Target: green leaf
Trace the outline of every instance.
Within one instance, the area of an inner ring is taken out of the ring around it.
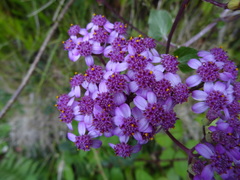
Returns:
[[[163,10],[159,10],[151,9],[149,19],[148,18],[149,28],[148,35],[153,38],[155,39],[159,39],[163,37],[167,37],[168,34],[172,25],[172,18],[168,11]]]
[[[182,160],[184,161],[174,161],[174,169],[176,173],[184,179],[186,179],[187,175],[187,170],[188,166],[187,163],[187,159],[186,161]],[[174,158],[185,158],[187,157],[186,154],[181,151],[178,151],[175,156]]]
[[[174,51],[173,55],[178,57],[179,65],[179,69],[183,72],[185,73],[188,72],[192,71],[193,69],[190,68],[187,64],[187,62],[191,59],[196,59],[198,58],[197,53],[198,51],[195,49],[187,47],[181,47],[175,51]]]
[[[124,180],[124,177],[122,171],[118,168],[112,168],[110,172],[110,176],[111,178],[109,179],[120,180]]]
[[[170,169],[167,173],[167,178],[170,180],[179,180],[180,179],[178,175],[177,176],[176,171],[175,173],[173,169]]]
[[[176,152],[170,147],[169,147],[163,151],[160,157],[161,162],[161,166],[164,166],[162,167],[170,165],[170,161],[161,161],[164,160],[169,160],[173,159],[173,157]]]
[[[137,169],[136,174],[136,180],[153,180],[153,179],[147,172],[142,169]]]
[[[164,134],[160,134],[160,133],[156,135],[155,138],[156,142],[161,146],[164,147],[170,147],[173,143],[173,141],[167,136],[169,135]]]

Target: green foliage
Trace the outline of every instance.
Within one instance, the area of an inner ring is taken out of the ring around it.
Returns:
[[[198,58],[197,53],[198,51],[192,48],[186,47],[181,47],[173,52],[174,56],[177,56],[178,57],[179,65],[180,66],[178,66],[181,71],[185,73],[192,71],[192,70],[187,64],[187,62],[191,59]]]
[[[148,35],[153,38],[159,40],[162,38],[166,39],[167,36],[169,32],[172,25],[172,18],[170,14],[170,13],[165,10],[156,10],[152,9],[150,12],[149,18],[148,20],[149,28]]]

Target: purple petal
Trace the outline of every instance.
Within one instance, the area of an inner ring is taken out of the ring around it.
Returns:
[[[208,107],[205,102],[199,102],[195,104],[192,106],[193,113],[194,112],[198,114],[202,113],[208,109]]]
[[[113,46],[107,46],[104,50],[104,55],[105,57],[109,57],[109,53],[113,50],[112,47]]]
[[[93,148],[97,148],[101,147],[102,143],[102,141],[98,140],[94,139],[96,140],[92,140],[92,144],[93,142],[92,146]]]
[[[139,109],[144,110],[145,110],[148,104],[146,100],[142,97],[140,96],[136,96],[133,101],[134,101],[134,103]]]
[[[140,151],[142,146],[139,144],[138,144],[134,146],[133,149],[132,153],[136,153]]]
[[[204,87],[203,88],[205,92],[210,93],[213,89],[213,83],[211,82],[206,82],[205,84],[204,82]]]
[[[93,83],[89,83],[88,90],[92,93],[98,90],[98,89],[97,85]]]
[[[120,105],[123,104],[126,100],[126,96],[122,93],[116,93],[114,96],[114,101],[116,105]]]
[[[212,157],[214,155],[212,151],[207,145],[203,144],[199,144],[195,146],[195,149],[199,154],[208,159],[211,159],[211,155]]]
[[[74,97],[72,98],[71,98],[67,104],[67,106],[71,106],[72,105],[74,101]]]
[[[165,76],[165,78],[171,82],[172,86],[175,86],[179,84],[180,82],[181,84],[181,77],[180,79],[179,75],[171,73],[166,73]]]
[[[103,47],[101,46],[97,43],[93,43],[92,50],[93,53],[96,54],[101,54],[103,51]]]
[[[109,143],[109,146],[114,149],[116,145],[111,143]]]
[[[224,81],[228,81],[232,79],[234,79],[234,77],[231,73],[227,72],[222,72],[224,73],[219,73],[220,77],[219,75],[220,80]]]
[[[123,133],[122,130],[118,127],[116,127],[113,131],[114,135],[120,136],[124,134]]]
[[[196,54],[200,57],[202,57],[210,55],[211,53],[207,51],[200,51]]]
[[[154,48],[152,48],[151,51],[154,56],[159,57],[159,55],[158,51]]]
[[[106,72],[103,77],[105,77],[103,78],[107,80],[109,77],[110,76],[114,73],[114,72],[109,69],[113,69],[112,68],[114,64],[113,62],[109,61],[106,66],[107,66],[107,69],[110,70]]]
[[[160,57],[154,56],[152,60],[152,63],[160,63],[161,59]]]
[[[116,115],[113,119],[114,122],[116,126],[122,126],[124,122],[123,116]],[[116,109],[116,111],[117,111],[117,110]]]
[[[147,95],[147,101],[152,104],[157,102],[157,98],[155,94],[152,92],[148,92]]]
[[[143,140],[141,134],[139,132],[135,132],[137,133],[134,133],[133,137],[138,141],[139,141]]]
[[[118,36],[118,33],[116,31],[112,31],[109,36],[108,38],[108,42],[111,43],[115,40],[114,39]]]
[[[187,86],[192,87],[199,85],[201,83],[202,79],[199,75],[193,75],[189,77],[186,79],[186,82]]]
[[[226,89],[226,85],[224,83],[217,81],[214,86],[213,89],[217,91],[224,92]]]
[[[144,117],[141,110],[135,106],[136,107],[132,108],[132,114],[134,118],[139,119],[140,119]]]
[[[122,143],[127,143],[129,139],[129,136],[126,136],[124,135],[119,137],[119,141]]]
[[[138,127],[139,131],[144,132],[146,132],[144,131],[148,128],[149,124],[148,121],[144,118],[142,118],[139,122],[139,129]]]
[[[85,57],[85,61],[88,67],[89,66],[90,66],[94,64],[94,60],[92,56],[90,55]]]
[[[87,124],[91,124],[93,120],[92,114],[88,115],[85,115],[84,118],[84,122]]]
[[[122,63],[117,63],[115,70],[115,72],[120,72],[125,71],[128,67],[128,63],[124,62]]]
[[[200,101],[205,101],[208,96],[209,95],[205,92],[200,90],[196,90],[192,92],[192,95],[193,99]]]
[[[82,115],[77,115],[77,117],[76,115],[74,119],[77,121],[83,121],[84,120],[84,116]]]
[[[195,59],[190,59],[188,63],[188,66],[192,68],[193,69],[198,69],[202,64],[199,60]]]
[[[69,51],[68,54],[69,59],[74,62],[78,60],[80,57],[80,55],[76,55],[71,51]]]
[[[108,92],[108,87],[107,89],[106,81],[102,81],[99,85],[99,91],[100,93],[107,92]],[[95,91],[97,90],[96,88]],[[96,86],[97,88],[97,85]],[[94,91],[93,90],[93,92],[94,92]]]
[[[214,174],[211,164],[210,164],[206,166],[205,166],[201,174],[201,178],[204,180],[212,180]]]
[[[104,24],[104,28],[107,30],[108,29],[113,29],[114,28],[114,24],[113,24],[108,21]]]
[[[159,70],[154,70],[153,72],[155,76],[155,80],[158,81],[162,80],[163,78],[163,72]]]
[[[72,131],[73,129],[72,124],[70,123],[68,123],[66,124],[68,128]]]
[[[75,135],[71,133],[67,133],[67,136],[70,141],[75,142],[76,142],[76,135]]]
[[[136,52],[134,48],[129,44],[128,46],[128,50],[129,54],[134,55]]]
[[[134,81],[133,81],[129,83],[129,88],[131,92],[136,92],[139,88],[136,82]]]
[[[86,131],[86,127],[84,122],[79,122],[78,127],[78,131],[80,135],[84,135]]]
[[[74,88],[74,92],[76,97],[80,97],[81,95],[81,91],[80,86],[75,86]]]
[[[123,104],[118,108],[121,110],[123,117],[127,118],[131,116],[131,110],[129,106],[125,103]]]

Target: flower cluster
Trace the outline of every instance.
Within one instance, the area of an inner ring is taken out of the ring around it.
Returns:
[[[103,15],[94,15],[90,23],[84,29],[78,25],[72,25],[68,31],[69,39],[63,42],[64,48],[68,53],[70,61],[76,61],[83,55],[88,68],[84,73],[80,74],[76,73],[70,80],[71,90],[68,94],[59,95],[56,107],[60,110],[60,120],[66,124],[71,132],[73,130],[72,121],[77,121],[79,135],[68,132],[68,138],[76,144],[77,148],[87,151],[91,148],[97,148],[101,146],[101,141],[95,138],[101,136],[111,137],[115,135],[119,137],[119,144],[109,144],[118,156],[127,157],[139,151],[142,145],[153,139],[154,135],[162,129],[167,130],[174,127],[177,117],[173,109],[175,105],[180,104],[187,101],[189,94],[189,90],[186,84],[182,83],[181,79],[177,73],[178,67],[178,62],[176,57],[168,54],[159,54],[155,48],[156,47],[155,40],[150,38],[142,38],[141,35],[127,39],[125,38],[127,29],[127,25],[120,22],[110,23]],[[103,61],[104,66],[97,65],[94,61],[95,56]]]
[[[198,54],[200,60],[192,59],[187,63],[191,68],[196,69],[196,75],[190,76],[186,81],[189,87],[197,86],[202,83],[203,85],[203,90],[196,90],[192,92],[193,99],[200,101],[191,107],[194,113],[202,113],[207,110],[206,117],[208,121],[207,125],[209,125],[206,136],[202,141],[202,142],[195,146],[195,149],[202,157],[194,159],[192,169],[195,175],[194,179],[199,180],[203,179],[212,180],[215,172],[219,174],[224,179],[239,179],[240,155],[240,147],[239,149],[240,141],[239,137],[240,135],[240,120],[239,122],[240,105],[239,101],[240,83],[236,81],[238,70],[234,63],[228,60],[228,56],[226,52],[220,48],[214,48],[209,51],[200,51]]]
[[[174,107],[187,101],[190,94],[198,102],[192,106],[192,111],[197,114],[206,112],[206,116],[208,129],[201,142],[192,149],[198,154],[188,153],[191,165],[191,173],[195,180],[212,180],[216,172],[224,179],[238,179],[240,170],[240,153],[239,149],[240,123],[239,119],[240,105],[240,82],[237,82],[238,70],[235,64],[229,60],[227,53],[220,48],[214,48],[209,51],[198,51],[198,59],[190,59],[187,65],[196,70],[195,74],[187,78],[184,84],[177,72],[179,63],[177,58],[169,54],[159,54],[156,48],[155,40],[150,38],[134,37],[126,38],[128,26],[120,22],[111,23],[103,15],[94,15],[90,23],[85,28],[72,24],[68,31],[69,39],[63,42],[64,49],[68,51],[69,59],[74,62],[84,57],[88,69],[83,73],[76,73],[70,80],[71,89],[69,93],[60,95],[56,105],[60,113],[59,119],[68,126],[69,131],[67,135],[69,140],[75,143],[77,148],[88,152],[91,148],[99,148],[102,144],[98,137],[103,136],[107,137],[118,136],[119,144],[108,143],[110,147],[114,149],[116,155],[124,158],[139,151],[144,144],[153,139],[155,134],[163,130],[168,133],[169,128],[173,128],[178,118],[174,111]],[[73,120],[77,123],[78,134],[73,134]],[[103,65],[95,62],[98,58]]]

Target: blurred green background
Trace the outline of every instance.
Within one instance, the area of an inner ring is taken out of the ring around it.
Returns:
[[[74,63],[68,59],[67,52],[63,50],[61,42],[68,39],[67,30],[71,24],[79,24],[82,28],[90,21],[93,13],[105,15],[111,22],[120,21],[115,13],[101,3],[94,0],[75,0],[65,15],[51,39],[26,87],[5,117],[0,120],[0,180],[29,180],[42,179],[73,180],[109,179],[120,180],[124,179],[131,180],[187,180],[187,156],[163,133],[158,134],[155,139],[143,147],[142,151],[126,159],[115,156],[113,150],[106,144],[110,141],[116,144],[118,140],[114,137],[110,139],[102,138],[104,147],[89,152],[77,151],[73,143],[66,139],[67,127],[58,120],[58,112],[54,106],[57,95],[69,92],[69,78],[76,72],[83,72],[86,66],[82,59]],[[59,13],[68,1],[64,0],[1,0],[0,5],[0,107],[1,110],[18,87],[39,50],[41,45]],[[240,30],[239,11],[227,12],[230,17],[219,20],[221,13],[223,16],[223,9],[215,7],[208,3],[200,1],[191,1],[173,36],[172,43],[182,45],[208,25],[218,19],[217,25],[199,39],[189,46],[199,50],[208,49],[221,46],[228,51],[230,58],[240,65]],[[154,10],[166,10],[167,18],[162,22],[167,34],[180,6],[180,0],[120,0],[114,1],[108,0],[107,3],[120,15],[136,27],[145,33],[155,37],[160,41],[166,43],[166,37],[159,35],[157,30],[153,34],[149,27],[150,12]],[[194,146],[201,137],[201,123],[203,116],[194,116],[189,112],[191,103],[176,108],[180,119],[171,131],[174,136],[190,148]],[[139,36],[138,32],[129,27],[128,36]],[[165,53],[165,47],[158,45],[159,53]],[[171,53],[177,48],[172,47]]]

